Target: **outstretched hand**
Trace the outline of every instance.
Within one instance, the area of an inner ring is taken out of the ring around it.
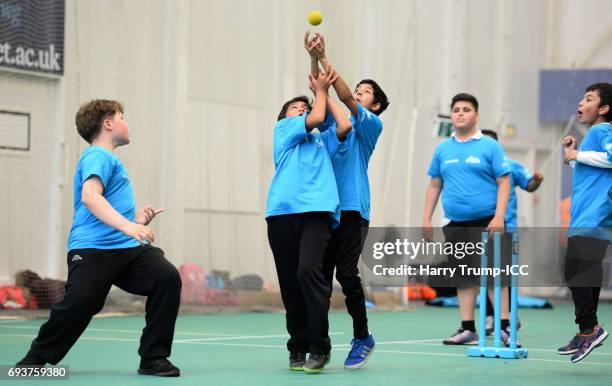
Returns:
[[[164,209],[158,209],[154,208],[150,205],[146,205],[146,206],[138,210],[136,214],[136,223],[138,224],[147,225],[159,214],[164,212]]]

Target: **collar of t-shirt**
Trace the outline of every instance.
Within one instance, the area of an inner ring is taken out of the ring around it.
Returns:
[[[481,131],[479,130],[477,130],[475,134],[470,137],[466,139],[460,139],[456,137],[456,133],[454,130],[451,135],[451,136],[455,141],[460,142],[467,142],[471,140],[477,140],[481,139],[483,135]]]

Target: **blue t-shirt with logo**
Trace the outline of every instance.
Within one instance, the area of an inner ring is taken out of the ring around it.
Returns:
[[[350,120],[352,124],[352,129],[347,136],[333,157],[332,161],[340,199],[340,210],[345,211],[359,211],[362,218],[370,221],[370,191],[368,173],[368,164],[383,128],[383,123],[378,116],[364,108],[361,104],[357,102],[357,116],[350,115]],[[335,131],[337,125],[329,113],[321,130]]]
[[[314,131],[308,132],[305,121],[307,113],[300,116],[285,118],[277,122],[274,129],[273,142],[275,172],[269,189],[266,212],[266,218],[271,216],[318,211],[329,212],[333,227],[338,225],[340,217],[338,191],[336,185],[331,157],[337,151],[340,144],[334,131],[328,131],[321,133]]]
[[[510,194],[505,219],[505,224],[507,229],[516,228],[517,226],[517,200],[516,187],[520,187],[521,189],[526,190],[530,181],[533,179],[533,175],[522,165],[518,161],[507,158],[511,169],[510,182]]]
[[[596,167],[576,162],[573,172],[573,188],[570,209],[570,222],[568,236],[584,236],[605,239],[612,241],[612,169]],[[612,135],[612,125],[608,123],[601,123],[591,127],[579,147],[579,151],[609,152]]]
[[[498,185],[496,179],[510,173],[510,167],[503,150],[498,142],[479,132],[466,141],[458,141],[454,136],[439,144],[434,152],[428,172],[429,176],[442,179],[442,202],[445,216],[453,221],[468,221],[480,219],[494,215],[496,209]]]
[[[95,176],[99,178],[104,188],[103,195],[113,208],[131,222],[135,222],[135,204],[134,195],[128,174],[123,164],[114,153],[102,147],[96,146],[91,146],[83,151],[77,165],[74,180],[74,214],[68,242],[68,250],[89,248],[102,249],[115,249],[135,247],[141,245],[135,239],[104,223],[91,213],[81,200],[83,184],[90,178]]]

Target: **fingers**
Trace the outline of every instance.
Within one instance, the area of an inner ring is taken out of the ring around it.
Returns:
[[[142,243],[146,242],[153,243],[155,240],[155,235],[153,231],[149,228],[145,226],[142,226],[139,232],[140,242]]]

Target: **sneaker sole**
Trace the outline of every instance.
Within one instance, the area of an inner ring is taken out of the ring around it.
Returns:
[[[375,345],[369,352],[365,359],[361,362],[357,364],[353,365],[344,365],[344,368],[348,370],[354,370],[358,369],[362,367],[366,364],[370,357],[372,353],[375,349],[376,347]]]
[[[608,332],[604,330],[604,334],[603,334],[595,341],[593,343],[585,353],[581,356],[570,361],[573,363],[576,363],[580,361],[586,357],[591,351],[601,345],[601,344],[608,336]]]
[[[558,351],[556,352],[560,355],[569,355],[573,354],[579,350],[577,349],[572,349],[574,350],[564,351]],[[600,343],[595,347],[598,347],[602,345],[602,343]]]
[[[312,369],[304,367],[303,366],[302,370],[304,373],[313,374],[317,374],[323,372],[324,369],[326,365],[330,363],[330,360],[329,360],[323,365],[325,366],[319,369]]]
[[[292,371],[304,371],[304,370],[303,366],[299,367],[290,367],[288,368]]]
[[[443,341],[443,344],[446,345],[469,345],[474,346],[478,345],[478,341],[461,342],[461,343],[456,342],[452,341]]]
[[[180,376],[180,371],[178,372],[174,371],[162,372],[156,372],[142,369],[138,369],[138,374],[143,375],[148,375],[164,377],[176,377]]]

